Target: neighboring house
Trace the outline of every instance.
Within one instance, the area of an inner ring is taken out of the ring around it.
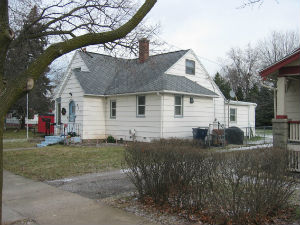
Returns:
[[[249,127],[255,128],[255,110],[256,104],[252,103],[231,101],[229,104],[192,50],[185,50],[149,56],[149,41],[143,38],[140,42],[139,59],[123,59],[95,53],[76,51],[65,76],[56,94],[56,123],[65,125],[57,126],[58,133],[67,128],[79,127],[79,132],[83,139],[103,139],[110,135],[118,139],[128,140],[149,141],[153,139],[174,137],[183,138],[192,138],[192,128],[199,127],[207,127],[215,122],[228,126]]]
[[[260,71],[260,75],[265,79],[269,76],[273,76],[278,77],[277,84],[277,93],[274,97],[275,118],[273,120],[273,140],[275,147],[282,147],[290,149],[300,150],[300,81],[300,47],[293,52],[277,62]]]
[[[16,128],[20,129],[20,121],[18,117],[16,115],[16,111],[12,111],[8,113],[7,114],[5,118],[5,122],[4,125],[6,129],[9,128]]]
[[[38,114],[34,114],[33,117],[33,118],[27,120],[27,118],[25,118],[25,125],[27,125],[27,123],[29,127],[32,127],[38,124],[38,119],[39,115]]]

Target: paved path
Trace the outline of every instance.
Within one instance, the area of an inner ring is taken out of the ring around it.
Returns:
[[[80,224],[120,225],[143,224],[151,224],[143,218],[142,218],[118,209],[112,208],[100,202],[77,195],[51,186],[41,182],[37,182],[18,176],[4,170],[4,179],[3,202],[4,212],[3,217],[4,223],[8,224],[14,221],[26,220],[33,221],[29,224],[45,224],[49,225],[54,224],[71,224],[75,225]]]
[[[63,190],[71,192],[93,199],[101,199],[126,193],[131,192],[136,190],[135,186],[131,183],[127,176],[121,170],[115,170],[117,171],[112,171],[99,173],[87,174],[80,176],[73,177],[50,181],[45,182],[49,184]]]

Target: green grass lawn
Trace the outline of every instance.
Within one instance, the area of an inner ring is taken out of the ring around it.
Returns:
[[[6,129],[8,130],[4,131],[3,138],[6,139],[26,139],[27,135],[26,137],[26,129],[19,130],[15,129]],[[40,137],[41,135],[37,133],[35,135],[30,129],[29,131],[29,138],[31,138]]]
[[[37,143],[38,143],[40,142],[36,142],[20,141],[16,141],[12,142],[4,142],[3,145],[4,149],[8,149],[23,148],[36,147]]]
[[[35,149],[31,150],[11,151],[4,152],[4,169],[31,179],[43,181],[46,180],[52,180],[85,174],[111,170],[121,168],[121,164],[123,159],[123,154],[124,148],[119,146],[103,147],[99,148],[95,147],[84,147],[62,146],[56,145],[48,147]]]

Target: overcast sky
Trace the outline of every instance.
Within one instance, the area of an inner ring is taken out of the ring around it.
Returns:
[[[257,41],[266,37],[273,31],[299,30],[300,26],[300,0],[265,0],[263,4],[250,7],[240,8],[244,0],[159,0],[147,17],[155,22],[159,22],[161,26],[161,32],[160,37],[165,41],[174,46],[175,49],[193,49],[212,76],[220,67],[216,64],[209,61],[220,62],[220,59],[225,57],[228,50],[232,47],[244,47],[249,43],[255,44]]]

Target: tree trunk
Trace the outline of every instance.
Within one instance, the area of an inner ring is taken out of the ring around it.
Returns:
[[[158,0],[146,0],[133,17],[126,23],[115,30],[108,31],[100,33],[90,33],[75,37],[69,40],[51,45],[35,60],[30,64],[26,70],[19,74],[18,78],[10,82],[4,82],[4,66],[7,55],[8,48],[14,37],[14,32],[9,28],[8,7],[8,0],[0,0],[0,189],[1,193],[0,198],[0,224],[2,221],[2,198],[3,176],[3,138],[4,118],[9,108],[25,93],[28,79],[32,79],[36,81],[43,73],[53,61],[62,55],[70,52],[76,49],[90,45],[103,44],[117,40],[124,37],[136,27],[153,7]]]
[[[0,114],[0,204],[0,224],[2,221],[2,197],[3,181],[3,138],[4,122],[4,116]]]

